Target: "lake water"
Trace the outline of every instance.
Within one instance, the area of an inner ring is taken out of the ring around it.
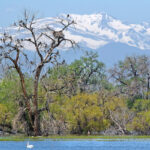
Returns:
[[[112,140],[101,140],[103,139],[97,140],[99,139],[91,140],[64,140],[66,141],[60,140],[51,140],[47,139],[49,140],[39,141],[29,141],[31,142],[29,143],[34,145],[34,148],[31,150],[150,150],[150,140],[146,139],[140,139],[134,140],[136,139],[130,140],[119,140],[119,139],[114,141]],[[26,150],[26,141],[21,141],[17,142],[13,141],[0,141],[0,150]]]

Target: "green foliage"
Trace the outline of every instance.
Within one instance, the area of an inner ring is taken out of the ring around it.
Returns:
[[[103,113],[99,106],[98,105],[98,95],[96,94],[79,94],[75,96],[74,96],[70,99],[67,100],[63,107],[64,109],[64,114],[66,115],[66,119],[69,124],[69,126],[72,134],[73,133],[78,133],[82,134],[83,133],[87,134],[89,132],[87,131],[94,132],[98,132],[102,130],[103,130],[109,126],[109,121],[107,120],[103,117]]]
[[[92,92],[97,91],[101,88],[103,87],[111,90],[112,86],[107,80],[107,78],[105,74],[105,65],[101,62],[98,60],[98,56],[97,53],[91,52],[86,52],[86,55],[78,60],[76,60],[69,65],[65,64],[56,66],[50,69],[48,73],[48,78],[45,79],[45,82],[42,82],[48,87],[49,91],[51,91],[61,95],[62,94],[69,96],[76,95],[77,93],[84,92]]]
[[[0,104],[0,125],[3,125],[10,124],[12,120],[10,119],[12,119],[12,115],[10,111],[6,105],[2,104]]]
[[[106,78],[105,73],[105,65],[101,62],[98,60],[98,54],[93,52],[86,52],[86,55],[79,60],[74,61],[70,66],[71,70],[75,73],[76,77],[82,81],[79,82],[82,82],[83,87],[84,86],[90,85],[88,84],[94,85],[92,84],[97,85],[97,84],[101,85],[101,81]]]
[[[114,66],[114,67],[110,69],[111,76],[115,81],[117,86],[120,91],[120,92],[125,94],[133,101],[137,99],[148,99],[149,97],[150,88],[149,85],[150,79],[149,72],[150,64],[149,57],[145,56],[129,56],[131,57],[127,57],[122,61],[118,62],[118,64]]]
[[[137,113],[137,115],[133,120],[132,124],[131,129],[139,132],[142,134],[149,134],[150,130],[150,111],[145,111],[147,112],[144,111],[142,112]]]
[[[15,72],[11,72],[10,74],[0,81],[0,102],[4,102],[12,100],[19,96],[21,91],[20,88],[19,78],[18,77],[16,73]]]
[[[115,83],[109,81],[105,69],[105,65],[99,61],[97,53],[87,52],[85,56],[69,64],[63,64],[51,67],[45,77],[40,79],[38,91],[38,104],[39,110],[48,110],[40,113],[42,127],[45,132],[56,130],[58,134],[60,129],[68,133],[79,134],[98,133],[104,131],[113,126],[117,130],[123,134],[129,133],[128,131],[136,131],[141,134],[148,134],[150,130],[150,105],[148,84],[148,76],[146,73],[148,67],[143,67],[144,63],[143,62],[145,57],[135,57],[127,58],[123,61],[119,62],[112,75],[116,78]],[[11,70],[0,80],[0,124],[8,124],[12,125],[12,121],[17,115],[18,110],[24,110],[24,102],[22,107],[18,105],[20,101],[23,101],[22,93],[19,76],[15,71]],[[33,92],[33,78],[27,73],[25,73],[25,83],[31,106],[33,110],[32,94]],[[133,74],[135,68],[137,71],[137,75]],[[134,69],[131,67],[133,65]]]
[[[150,100],[141,99],[137,99],[134,103],[132,109],[137,112],[145,111],[149,111],[150,109]]]

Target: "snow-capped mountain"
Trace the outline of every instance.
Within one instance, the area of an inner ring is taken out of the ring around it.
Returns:
[[[73,14],[71,15],[72,19],[78,24],[74,27],[76,28],[76,32],[71,33],[71,36],[79,42],[84,43],[85,43],[87,47],[94,49],[96,49],[113,42],[117,42],[129,45],[130,46],[136,47],[140,49],[150,49],[150,27],[149,23],[137,24],[126,24],[119,20],[107,15],[108,14],[102,13],[98,13],[100,14],[84,15],[77,15]]]
[[[138,24],[126,24],[119,20],[107,15],[108,14],[102,13],[97,13],[99,14],[83,15],[71,14],[70,16],[76,23],[76,25],[69,30],[66,34],[66,36],[75,40],[76,42],[84,44],[88,47],[92,49],[96,49],[113,42],[117,42],[129,45],[130,46],[136,47],[140,49],[150,49],[150,24],[145,22],[146,23]],[[47,24],[51,24],[53,19],[51,18],[46,18],[38,21],[38,25],[40,28],[45,26],[43,25]]]
[[[101,50],[105,51],[105,47],[110,47],[106,45],[111,45],[110,50],[109,54],[113,53],[113,49],[111,49],[111,47],[113,48],[113,44],[117,45],[117,43],[122,45],[126,45],[128,47],[128,51],[129,51],[135,48],[137,50],[147,50],[146,54],[150,54],[150,24],[146,22],[139,24],[128,24],[121,21],[110,16],[105,13],[98,13],[96,14],[86,15],[70,14],[69,17],[77,23],[64,33],[67,38],[69,38],[75,40],[82,48],[89,49]],[[36,24],[35,25],[35,29],[36,27],[37,31],[43,29],[47,26],[49,26],[53,28],[59,29],[59,26],[56,25],[56,19],[51,17],[47,17],[49,18],[38,19]],[[26,32],[22,31],[22,34],[20,35],[20,32],[18,32],[16,27],[12,26],[11,27],[5,28],[5,29],[0,28],[0,33],[4,30],[7,32],[11,32],[14,36],[29,36]],[[35,49],[28,45],[25,47],[30,50]],[[122,55],[121,48],[120,50],[120,56]],[[65,14],[61,15],[65,17]],[[136,51],[133,52],[136,53]]]

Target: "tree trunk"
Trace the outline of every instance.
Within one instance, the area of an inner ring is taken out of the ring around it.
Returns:
[[[15,66],[15,67],[19,75],[20,79],[21,86],[23,94],[23,95],[25,102],[25,107],[27,108],[26,115],[27,115],[26,120],[28,128],[27,126],[28,130],[29,128],[29,133],[26,133],[32,135],[33,129],[33,123],[32,116],[32,112],[30,104],[28,97],[28,95],[26,89],[24,77],[23,73],[21,71],[20,67],[15,63],[14,62]]]
[[[40,127],[40,115],[38,111],[38,80],[35,80],[34,87],[34,98],[33,102],[34,106],[34,135],[37,136],[41,134]]]
[[[40,120],[40,112],[38,110],[38,86],[40,74],[43,66],[43,64],[42,64],[38,66],[36,70],[35,78],[34,85],[34,97],[33,101],[34,107],[34,135],[36,136],[41,135]]]

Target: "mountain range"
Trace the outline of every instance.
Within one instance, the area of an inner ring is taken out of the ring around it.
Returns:
[[[83,55],[86,50],[91,51],[89,50],[98,52],[100,60],[105,63],[107,67],[111,66],[119,60],[123,60],[126,56],[137,55],[150,55],[150,25],[147,21],[140,24],[131,24],[123,22],[120,20],[108,15],[105,13],[98,13],[96,14],[85,15],[73,14],[69,14],[70,19],[74,20],[76,24],[70,27],[65,33],[65,37],[72,39],[77,42],[80,48],[75,50],[69,48],[69,47],[65,46],[65,48],[60,48],[60,52],[63,58],[65,58],[68,63],[72,62],[75,59],[77,59]],[[36,31],[41,30],[48,26],[58,29],[60,28],[55,23],[56,19],[51,17],[46,18],[38,19],[35,25]],[[3,30],[9,32],[15,36],[13,37],[24,36],[30,36],[25,32],[23,30],[21,36],[20,33],[16,31],[18,30],[15,26],[11,26],[4,29],[0,28],[0,37]],[[28,50],[34,51],[34,48],[29,45],[25,45]],[[65,17],[65,14],[62,14],[61,17]]]

